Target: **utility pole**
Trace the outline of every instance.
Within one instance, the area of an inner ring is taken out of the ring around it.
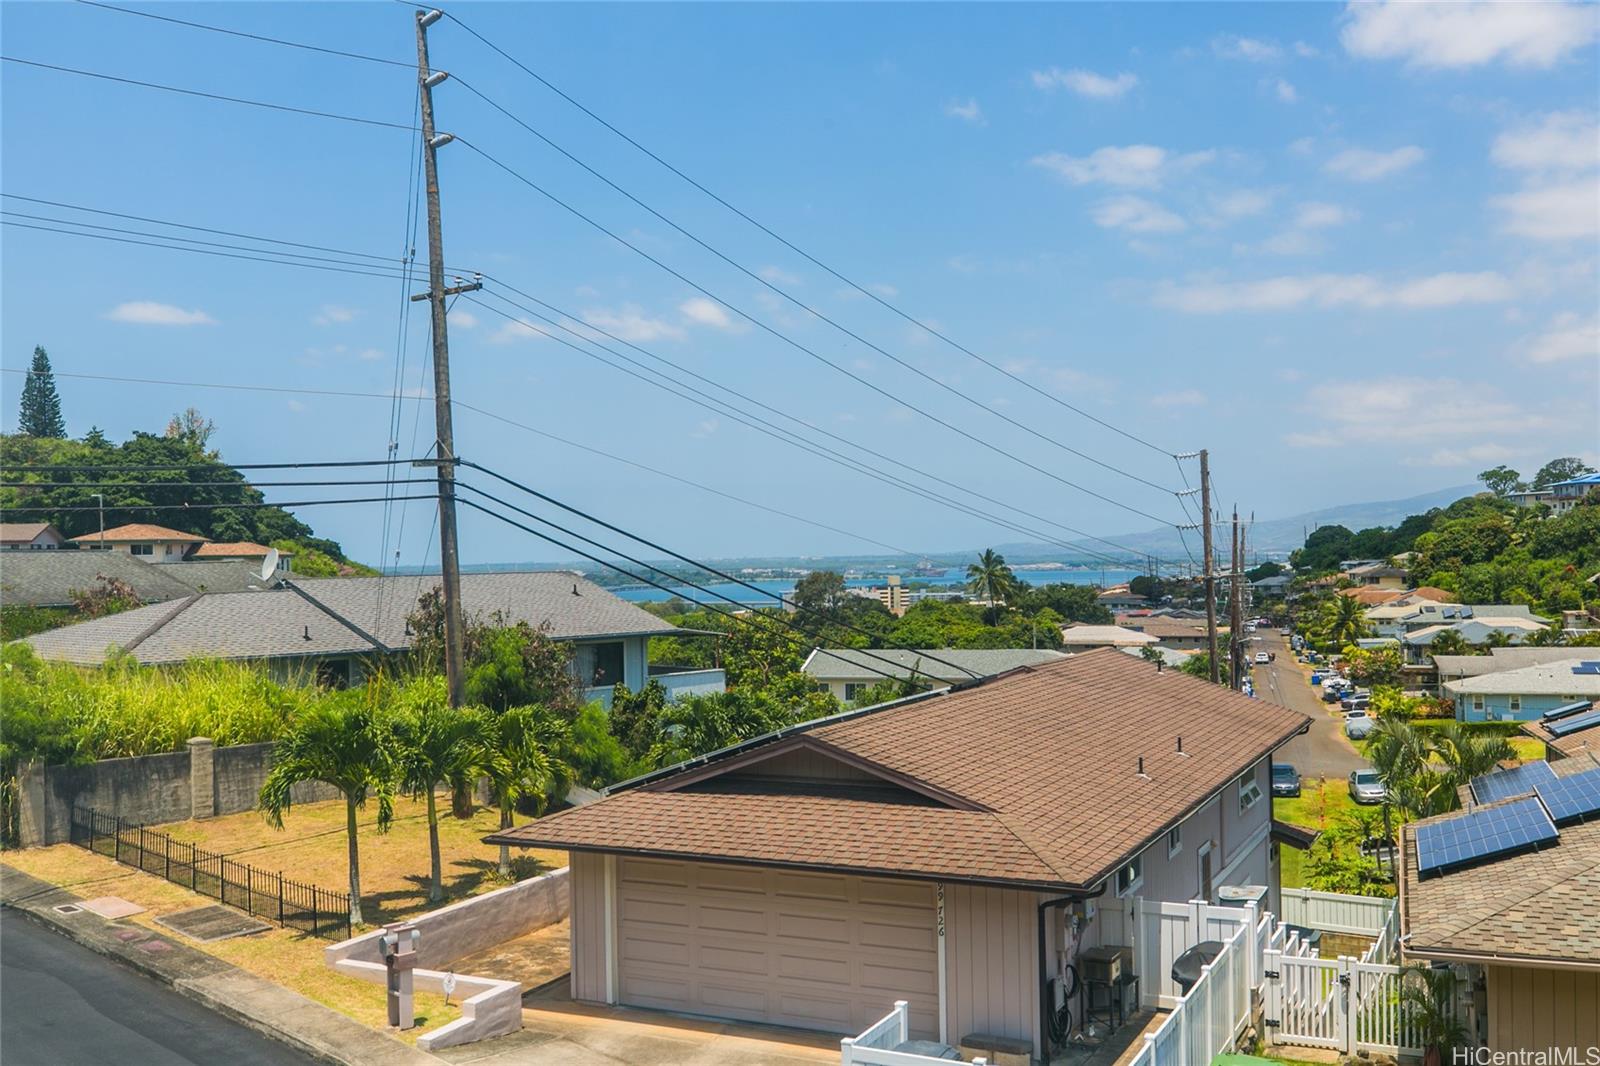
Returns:
[[[1231,688],[1241,689],[1243,684],[1244,646],[1242,640],[1243,627],[1242,610],[1243,601],[1240,586],[1240,572],[1243,536],[1238,517],[1237,505],[1234,506],[1231,540],[1230,601],[1230,668]]]
[[[436,151],[455,138],[450,134],[435,135],[432,89],[448,77],[447,72],[430,70],[426,29],[443,16],[438,10],[416,12],[416,32],[429,243],[429,291],[425,294],[411,297],[430,301],[436,419],[436,458],[426,465],[437,466],[439,529],[444,613],[446,673],[451,706],[459,706],[463,700],[463,633],[454,478],[454,456],[447,329],[447,297],[481,287],[481,282],[445,288],[440,199]]]
[[[1201,449],[1199,453],[1201,509],[1202,513],[1204,581],[1210,678],[1212,683],[1220,683],[1220,663],[1218,659],[1218,642],[1216,621],[1215,572],[1213,557],[1213,536],[1208,449]]]

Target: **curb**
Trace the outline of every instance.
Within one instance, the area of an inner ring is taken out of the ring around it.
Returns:
[[[1,863],[0,905],[44,928],[175,990],[210,1010],[255,1031],[290,1046],[320,1062],[343,1066],[435,1066],[442,1060],[363,1025],[319,1003],[165,935],[152,935],[171,944],[171,950],[158,958],[138,951],[135,944],[95,935],[113,929],[144,928],[120,924],[83,910],[70,921],[50,909],[61,903],[82,903],[82,897]],[[293,1024],[294,1020],[322,1019],[336,1029],[331,1040]],[[84,915],[98,925],[85,926]],[[192,973],[176,972],[186,967],[194,969]]]

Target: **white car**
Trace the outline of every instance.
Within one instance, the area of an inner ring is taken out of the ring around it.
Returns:
[[[1269,663],[1269,656],[1267,652],[1257,652],[1254,657],[1255,664],[1262,665]]]
[[[1373,728],[1375,723],[1366,710],[1355,710],[1347,714],[1344,721],[1344,731],[1351,740],[1367,738]]]

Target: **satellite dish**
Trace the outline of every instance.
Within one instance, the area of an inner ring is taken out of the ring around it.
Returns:
[[[259,577],[264,581],[270,580],[278,568],[280,557],[278,550],[274,548],[269,548],[268,552],[264,558]]]

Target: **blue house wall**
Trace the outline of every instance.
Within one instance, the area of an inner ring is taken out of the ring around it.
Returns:
[[[1570,695],[1524,695],[1520,696],[1489,694],[1460,694],[1455,697],[1457,721],[1478,722],[1501,720],[1529,721],[1539,719],[1544,713],[1572,703],[1581,697]],[[1513,707],[1512,700],[1519,700],[1519,706]],[[1475,704],[1474,700],[1482,700],[1482,707]]]

